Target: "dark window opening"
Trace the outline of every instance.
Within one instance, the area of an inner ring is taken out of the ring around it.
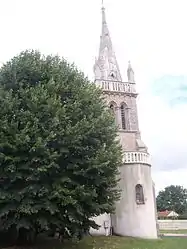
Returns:
[[[144,197],[143,189],[142,185],[138,184],[137,184],[135,188],[136,198],[136,202],[138,205],[145,204]]]
[[[110,110],[111,109],[113,114],[115,114],[115,108],[113,104],[111,104],[110,106]]]
[[[122,125],[122,129],[126,129],[126,113],[124,112],[126,112],[124,104],[122,105],[121,106],[121,117]]]

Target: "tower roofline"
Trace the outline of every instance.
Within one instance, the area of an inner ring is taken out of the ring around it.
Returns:
[[[103,0],[102,2],[102,6],[101,10],[102,14],[102,27],[100,39],[100,43],[99,54],[98,58],[95,63],[94,69],[95,73],[95,78],[100,78],[106,80],[110,80],[108,79],[119,81],[121,82],[122,80],[121,74],[119,68],[113,47],[111,38],[106,19],[105,6],[104,8]]]

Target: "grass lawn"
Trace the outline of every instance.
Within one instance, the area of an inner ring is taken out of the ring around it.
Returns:
[[[139,239],[124,237],[119,237],[115,236],[107,237],[101,236],[103,237],[97,236],[99,237],[88,237],[84,239],[77,243],[68,242],[64,243],[61,243],[57,240],[47,238],[39,239],[36,244],[31,246],[31,247],[20,246],[13,247],[15,246],[10,246],[6,249],[187,249],[187,238],[167,238],[155,240],[147,240]],[[5,246],[0,246],[1,249],[5,249]]]
[[[187,229],[182,229],[184,230],[160,230],[160,232],[161,234],[166,233],[170,233],[183,234],[187,234]]]
[[[156,240],[144,240],[131,238],[117,237],[113,236],[111,237],[88,237],[78,243],[72,244],[74,243],[59,244],[59,243],[55,245],[53,244],[48,243],[42,248],[49,249],[81,249],[186,249],[187,247],[187,238],[168,238]],[[40,246],[36,248],[38,249]]]

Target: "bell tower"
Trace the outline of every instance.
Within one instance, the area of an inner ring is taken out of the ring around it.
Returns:
[[[118,136],[123,149],[124,156],[123,161],[123,165],[119,168],[120,174],[120,179],[119,186],[122,191],[120,200],[116,204],[116,212],[110,216],[104,215],[97,219],[96,220],[100,222],[101,228],[107,218],[111,225],[115,234],[125,236],[131,236],[145,238],[157,238],[156,210],[155,209],[155,199],[153,191],[153,184],[151,174],[151,166],[148,151],[146,145],[143,143],[139,129],[137,107],[136,100],[137,96],[135,79],[133,70],[130,61],[127,70],[127,82],[123,81],[121,75],[112,43],[106,20],[105,8],[102,5],[102,30],[100,40],[99,54],[95,61],[94,70],[95,80],[95,84],[102,89],[103,95],[109,108],[111,108],[115,116],[116,124],[118,128]]]

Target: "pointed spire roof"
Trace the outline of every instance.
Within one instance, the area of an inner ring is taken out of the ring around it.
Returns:
[[[116,58],[113,48],[107,23],[106,19],[105,8],[102,0],[102,30],[100,39],[100,43],[99,56],[96,62],[94,67],[95,75],[96,78],[101,78],[107,80],[123,81],[122,80],[122,79],[119,68]]]
[[[130,60],[128,62],[128,70],[131,70],[132,68]]]
[[[112,49],[112,44],[109,32],[108,26],[106,20],[105,8],[103,4],[103,0],[102,3],[102,9],[101,7],[102,13],[102,30],[101,35],[100,46],[100,50],[101,52],[103,48],[104,49],[108,44],[108,47]]]
[[[128,67],[127,72],[128,81],[132,83],[135,83],[134,74],[133,68],[132,68],[130,60],[128,63]]]

